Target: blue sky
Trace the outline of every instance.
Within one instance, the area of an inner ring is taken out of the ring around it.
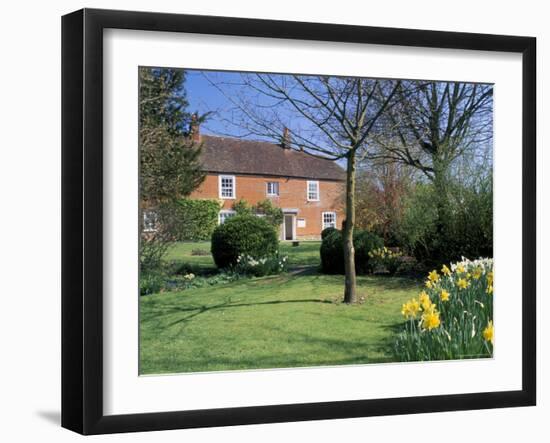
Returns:
[[[259,94],[249,87],[243,87],[243,73],[222,71],[186,70],[186,80],[185,87],[189,104],[189,111],[201,114],[213,112],[207,121],[200,126],[203,134],[235,136],[253,139],[261,139],[274,141],[280,132],[282,137],[283,125],[290,128],[294,135],[301,133],[314,139],[316,133],[320,133],[307,120],[286,105],[278,103],[276,107],[281,119],[277,120],[278,125],[269,127],[272,129],[270,137],[250,134],[246,135],[244,131],[250,130],[240,124],[239,115],[245,115],[235,110],[235,106],[231,101],[231,97],[237,98],[236,101],[241,102],[240,98],[250,103],[254,103],[255,109],[259,115],[268,111],[262,110],[262,107],[268,108],[273,105],[274,101]],[[482,151],[492,148],[492,140],[486,147],[481,147]],[[223,89],[223,93],[214,84],[218,85]],[[283,78],[284,74],[276,77]],[[233,122],[232,126],[226,122]]]
[[[201,128],[201,132],[205,134],[217,134],[222,133],[226,130],[225,126],[221,123],[221,116],[231,108],[231,102],[215,87],[206,79],[205,75],[218,79],[222,78],[225,82],[239,75],[235,73],[201,71],[197,70],[187,70],[186,83],[187,98],[190,104],[188,109],[193,112],[198,111],[199,115],[209,112],[216,112]]]

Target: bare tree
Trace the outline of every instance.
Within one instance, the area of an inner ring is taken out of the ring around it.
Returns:
[[[396,104],[383,115],[384,129],[376,134],[367,158],[372,161],[385,162],[395,162],[407,165],[419,171],[434,184],[438,217],[437,228],[439,234],[444,238],[444,228],[449,209],[448,186],[456,160],[467,157],[470,162],[482,162],[490,165],[493,132],[492,121],[493,89],[492,85],[453,82],[417,81],[403,81],[396,95]]]
[[[346,218],[343,230],[345,269],[345,286],[344,301],[351,304],[357,301],[354,245],[356,168],[367,152],[367,143],[383,113],[393,102],[400,85],[400,81],[323,76],[257,74],[242,74],[237,82],[225,83],[211,81],[235,106],[229,122],[240,130],[240,136],[253,136],[279,141],[291,149],[303,151],[315,156],[336,161],[346,161]]]

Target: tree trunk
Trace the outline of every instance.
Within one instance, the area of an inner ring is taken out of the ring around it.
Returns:
[[[436,203],[436,228],[434,258],[439,261],[443,260],[447,257],[446,248],[450,241],[448,228],[450,215],[448,184],[448,167],[445,163],[438,159],[433,159],[434,169],[434,177],[433,181]]]
[[[343,241],[345,268],[345,284],[344,303],[352,304],[357,302],[356,285],[355,254],[353,239],[355,220],[355,185],[356,165],[355,150],[350,150],[347,159],[346,194],[346,219],[343,228]]]

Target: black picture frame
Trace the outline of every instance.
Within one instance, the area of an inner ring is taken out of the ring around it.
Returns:
[[[525,406],[536,405],[536,395],[536,100],[536,38],[525,37],[293,22],[236,18],[88,9],[83,9],[64,16],[62,20],[62,426],[83,434],[96,434],[311,420]],[[522,54],[522,114],[523,204],[522,223],[522,390],[512,391],[378,399],[166,412],[106,416],[103,412],[103,306],[102,302],[103,232],[102,222],[103,132],[103,30],[108,28],[324,41],[507,52]]]

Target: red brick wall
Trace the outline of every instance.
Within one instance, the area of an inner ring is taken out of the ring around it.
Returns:
[[[231,209],[234,202],[240,199],[244,199],[252,205],[264,199],[269,198],[275,206],[287,209],[298,209],[296,219],[305,219],[306,226],[301,228],[296,225],[296,238],[301,239],[318,239],[322,228],[322,212],[332,211],[336,213],[337,228],[341,228],[341,224],[344,218],[343,209],[345,183],[319,180],[320,201],[307,201],[307,179],[254,176],[236,176],[236,199],[223,199],[223,209]],[[191,194],[191,198],[206,198],[219,199],[219,192],[218,185],[220,177],[216,174],[209,174],[201,186]],[[279,182],[279,197],[274,197],[267,197],[267,182]]]

